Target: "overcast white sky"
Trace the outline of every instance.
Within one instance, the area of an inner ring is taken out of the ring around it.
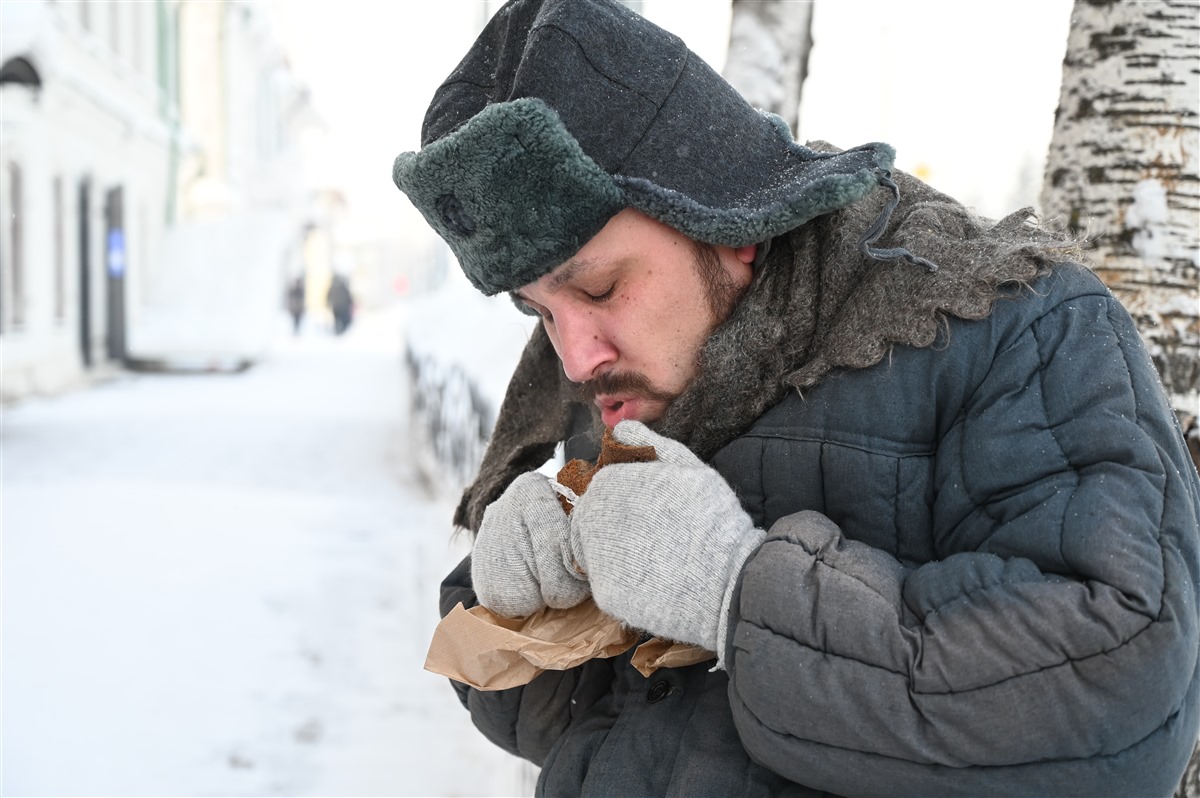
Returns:
[[[897,148],[897,166],[908,171],[922,170],[930,183],[992,217],[1035,202],[1057,106],[1072,5],[1072,0],[1012,0],[986,3],[921,0],[882,2],[875,0],[818,1],[814,17],[814,49],[802,102],[800,138],[824,138],[845,147],[875,139],[889,142]],[[1023,172],[1035,182],[1030,188],[1017,186]]]
[[[933,184],[991,216],[1036,201],[1036,189],[1019,188],[1021,174],[1040,181],[1043,158],[1050,140],[1072,0],[1010,0],[1004,3],[965,3],[953,0],[816,0],[813,50],[797,139],[821,138],[844,147],[879,139],[897,146],[899,168],[922,171]],[[437,86],[461,58],[485,20],[501,4],[493,0],[381,3],[370,0],[277,0],[295,70],[310,84],[316,105],[329,124],[330,157],[325,164],[326,178],[342,185],[362,226],[423,231],[423,222],[390,180],[390,164],[398,152],[417,148],[424,109]],[[644,0],[643,14],[679,35],[719,71],[724,62],[730,12],[728,0]]]

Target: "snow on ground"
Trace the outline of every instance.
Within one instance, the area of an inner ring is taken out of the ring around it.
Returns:
[[[270,358],[238,374],[127,374],[94,388],[5,408],[2,422],[3,730],[0,793],[11,795],[512,795],[531,793],[533,771],[482,739],[444,680],[421,669],[435,622],[437,584],[468,547],[451,536],[449,503],[430,499],[411,467],[406,430],[400,310],[363,315],[341,339],[313,324],[293,340],[283,320]]]

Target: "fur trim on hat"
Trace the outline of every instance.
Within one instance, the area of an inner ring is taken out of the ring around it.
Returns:
[[[561,263],[574,254],[623,207],[622,193],[608,174],[586,155],[553,110],[540,100],[527,98],[488,106],[460,129],[417,152],[398,155],[393,166],[393,182],[407,193],[429,223],[450,246],[473,285],[488,296],[518,287],[541,277],[547,263]]]

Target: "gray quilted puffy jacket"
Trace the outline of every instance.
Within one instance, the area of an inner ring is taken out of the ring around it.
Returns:
[[[1128,315],[1090,271],[1067,265],[1042,278],[1019,301],[1001,301],[984,321],[951,321],[946,335],[930,348],[899,348],[877,367],[833,373],[802,398],[793,392],[712,460],[769,538],[745,564],[730,611],[725,672],[704,664],[640,676],[623,656],[541,676],[525,687],[489,693],[455,685],[479,730],[502,747],[541,766],[538,794],[615,796],[892,795],[1170,795],[1182,772],[1200,725],[1198,650],[1200,483],[1156,375]],[[474,601],[466,562],[443,582],[442,609]]]

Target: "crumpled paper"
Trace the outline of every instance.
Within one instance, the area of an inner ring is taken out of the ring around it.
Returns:
[[[545,608],[525,618],[505,618],[481,606],[466,609],[460,602],[442,620],[435,631],[424,665],[425,669],[482,690],[501,690],[526,684],[544,670],[567,670],[594,658],[605,658],[620,655],[637,644],[641,634],[602,612],[590,598],[570,609]],[[632,656],[632,663],[645,677],[662,667],[682,667],[715,658],[715,654],[700,647],[653,638],[639,646]]]
[[[618,656],[636,644],[642,634],[601,611],[590,598],[569,609],[545,608],[524,618],[508,619],[481,606],[465,609],[460,602],[437,625],[424,668],[481,690],[499,690],[526,684],[544,670],[567,670],[594,658]],[[606,430],[597,464],[572,459],[558,473],[559,501],[569,515],[578,496],[583,493],[596,471],[607,464],[651,461],[657,458],[653,447],[623,445]],[[645,677],[662,667],[682,667],[715,658],[715,654],[702,648],[655,638],[640,645],[630,661]]]

